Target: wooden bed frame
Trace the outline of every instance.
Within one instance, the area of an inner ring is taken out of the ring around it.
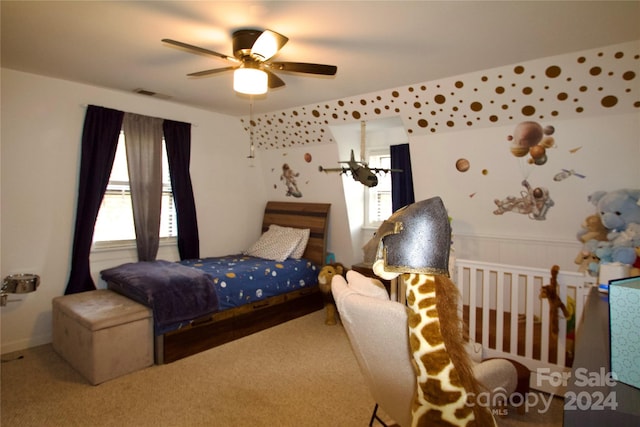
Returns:
[[[156,364],[169,363],[302,316],[323,308],[324,304],[319,287],[299,290],[272,297],[262,301],[227,310],[193,321],[189,326],[155,337],[155,360]],[[277,202],[269,201],[265,208],[262,226],[262,232],[266,231],[271,224],[290,227],[310,229],[310,238],[303,257],[309,259],[321,267],[325,263],[330,204],[320,203]]]

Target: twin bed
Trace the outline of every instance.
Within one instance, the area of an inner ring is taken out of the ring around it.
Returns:
[[[317,276],[325,260],[330,204],[279,202],[271,202],[266,204],[262,224],[263,234],[257,242],[243,254],[239,254],[174,262],[160,261],[127,264],[100,272],[109,288],[153,309],[155,342],[155,362],[159,364],[171,362],[313,312],[323,308],[323,298],[318,285]]]

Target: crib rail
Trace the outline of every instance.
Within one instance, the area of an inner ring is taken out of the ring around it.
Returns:
[[[548,300],[540,298],[541,287],[550,283],[550,270],[458,259],[453,270],[453,279],[461,293],[460,309],[467,325],[470,338],[483,345],[487,357],[502,357],[515,360],[527,366],[532,372],[530,383],[532,388],[563,396],[564,390],[560,387],[555,387],[540,376],[570,371],[573,354],[573,338],[575,331],[567,330],[567,320],[560,311],[557,338],[550,333],[551,319]],[[573,313],[573,325],[578,328],[589,287],[596,282],[593,278],[574,272],[566,272],[561,270],[558,275],[558,291],[560,298]]]

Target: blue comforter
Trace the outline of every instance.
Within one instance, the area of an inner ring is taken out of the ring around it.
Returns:
[[[212,313],[225,310],[260,301],[270,297],[301,289],[317,286],[318,267],[307,259],[289,259],[279,262],[240,254],[175,262],[161,261],[130,263],[101,271],[102,278],[107,282],[110,289],[153,309],[155,335],[160,335],[187,325],[193,320]]]
[[[258,301],[295,290],[313,287],[318,285],[317,277],[319,270],[315,264],[305,259],[290,259],[280,262],[239,254],[219,257],[214,257],[181,261],[182,265],[193,267],[213,276],[221,311]]]
[[[150,262],[140,262],[124,264],[101,272],[102,278],[109,283],[109,288],[134,300],[153,309],[154,328],[156,335],[162,334],[196,318],[218,311],[218,298],[212,277],[202,271],[173,262],[158,260]]]

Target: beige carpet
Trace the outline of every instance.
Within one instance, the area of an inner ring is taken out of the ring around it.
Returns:
[[[304,317],[170,364],[151,367],[97,386],[91,386],[47,345],[3,356],[3,360],[24,357],[1,364],[1,409],[0,423],[2,427],[23,426],[177,426],[367,426],[374,402],[364,383],[342,326],[325,326],[323,310]],[[542,415],[530,413],[521,417],[513,411],[498,420],[500,426],[510,427],[529,426],[561,426],[562,409],[555,401],[555,410]]]

